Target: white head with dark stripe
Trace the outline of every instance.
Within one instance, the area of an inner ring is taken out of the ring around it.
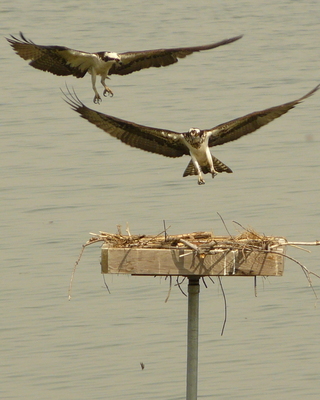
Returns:
[[[201,131],[200,129],[196,128],[190,128],[188,132],[184,134],[185,140],[192,146],[196,148],[199,148],[205,140],[206,138],[205,131]]]
[[[97,53],[102,60],[106,62],[112,62],[116,63],[121,64],[121,59],[118,53],[112,52],[101,52]]]

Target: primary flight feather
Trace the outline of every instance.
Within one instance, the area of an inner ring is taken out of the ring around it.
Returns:
[[[184,58],[193,53],[211,49],[231,43],[240,39],[242,35],[211,44],[199,46],[162,49],[139,51],[134,51],[119,53],[104,51],[93,53],[75,50],[67,47],[54,45],[50,46],[38,45],[30,40],[26,39],[21,31],[19,39],[11,35],[7,40],[18,55],[25,60],[31,60],[29,64],[37,69],[50,72],[53,74],[63,76],[72,75],[78,78],[84,77],[87,72],[91,75],[92,86],[94,93],[94,103],[101,103],[101,98],[96,87],[96,77],[101,76],[101,83],[104,88],[103,96],[108,94],[113,95],[111,89],[106,86],[105,79],[114,74],[119,75],[126,75],[146,68],[167,66],[178,62],[178,58]]]
[[[209,130],[201,130],[197,128],[191,128],[188,132],[180,133],[168,130],[149,127],[141,125],[98,112],[87,107],[83,104],[77,96],[69,91],[65,93],[67,103],[82,117],[114,137],[131,146],[147,151],[169,157],[180,157],[184,155],[190,155],[191,159],[183,175],[184,177],[190,175],[198,175],[198,185],[205,184],[203,174],[210,173],[214,177],[217,173],[226,172],[231,174],[232,170],[222,162],[212,155],[209,148],[215,146],[239,139],[241,137],[251,133],[286,113],[302,101],[309,97],[319,89],[320,84],[308,93],[296,100],[260,111],[254,112],[219,125]]]

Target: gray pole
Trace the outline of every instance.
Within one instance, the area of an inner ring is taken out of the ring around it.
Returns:
[[[197,391],[198,369],[198,345],[199,323],[199,295],[200,291],[199,280],[199,276],[190,276],[188,285],[188,321],[187,344],[187,381],[186,400],[197,400]]]

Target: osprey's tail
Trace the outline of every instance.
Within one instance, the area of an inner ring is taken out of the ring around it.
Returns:
[[[233,171],[227,166],[211,154],[214,168],[216,172],[220,173],[223,172],[232,173]],[[185,177],[189,175],[197,175],[197,173],[192,160],[190,160],[189,164],[184,172],[183,177]],[[206,166],[201,166],[201,169],[204,174],[209,173],[211,173],[210,169],[208,165],[204,165]]]

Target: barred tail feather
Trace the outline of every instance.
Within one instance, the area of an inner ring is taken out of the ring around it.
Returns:
[[[196,171],[193,163],[191,159],[189,163],[188,164],[188,165],[183,174],[183,178],[184,177],[191,175],[197,175],[197,172]]]
[[[216,172],[220,173],[225,172],[230,173],[234,172],[231,169],[218,159],[212,155],[211,154],[212,157],[213,165]],[[185,170],[183,174],[183,178],[184,177],[191,175],[197,175],[197,173],[193,163],[191,159]],[[204,174],[209,173],[211,172],[209,167],[210,166],[206,165],[205,166],[201,166],[201,169]]]
[[[212,157],[213,165],[215,169],[218,173],[225,172],[230,173],[234,172],[231,169],[218,159],[212,155],[211,155]],[[205,171],[207,172],[203,171],[204,173],[208,173],[210,172],[209,170]]]

